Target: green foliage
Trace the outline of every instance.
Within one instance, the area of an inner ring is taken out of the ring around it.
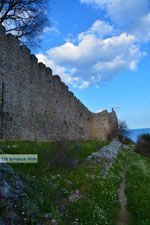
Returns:
[[[91,153],[107,143],[107,142],[88,141],[80,142],[69,142],[59,143],[55,142],[45,143],[21,142],[7,142],[1,141],[0,144],[4,153],[21,153],[23,154],[30,153],[39,155],[39,164],[11,164],[20,175],[24,182],[25,187],[24,191],[26,194],[18,211],[18,212],[22,219],[22,224],[28,225],[43,224],[51,224],[52,220],[56,220],[59,225],[116,225],[119,208],[118,190],[123,174],[126,154],[129,154],[129,159],[127,171],[127,176],[126,180],[127,184],[126,192],[128,200],[128,206],[130,211],[133,216],[133,225],[149,225],[150,223],[149,207],[150,203],[150,163],[150,159],[141,156],[130,150],[125,149],[119,153],[119,156],[111,166],[107,176],[101,176],[102,172],[103,164],[95,161],[89,162],[84,161]],[[78,201],[70,202],[68,197],[73,194],[77,190],[79,190],[81,196]],[[75,166],[66,165],[66,160],[71,160],[77,159],[80,163]],[[63,153],[65,150],[64,159],[61,163],[58,159],[59,152]]]
[[[82,142],[75,142],[55,143],[57,142],[45,143],[19,142],[1,142],[1,146],[3,146],[3,151],[7,153],[24,153],[22,154],[31,153],[38,153],[39,157],[39,162],[37,165],[33,164],[18,164],[12,165],[20,174],[20,175],[24,181],[25,187],[24,191],[26,195],[23,200],[19,213],[22,218],[22,224],[28,225],[29,224],[51,224],[52,219],[57,221],[61,225],[71,224],[96,225],[96,224],[101,225],[114,225],[117,218],[119,206],[118,193],[118,189],[122,174],[124,160],[125,156],[124,152],[121,153],[116,161],[111,167],[110,171],[107,176],[103,177],[101,176],[102,168],[102,164],[94,162],[92,163],[83,162],[83,160],[94,151],[95,151],[102,146],[107,144],[109,142],[87,141]],[[68,158],[76,157],[81,163],[74,167],[66,167],[65,164],[53,163],[57,159],[57,155],[61,148],[65,149],[67,157]],[[81,194],[81,198],[77,201],[73,202],[69,202],[69,196],[73,194],[75,190],[79,190]]]
[[[138,138],[149,142],[150,142],[150,134],[143,134]]]
[[[76,183],[76,187],[82,191],[83,195],[83,199],[80,200],[70,205],[69,210],[69,217],[67,221],[66,219],[66,224],[100,225],[104,225],[108,224],[111,225],[115,225],[119,207],[118,190],[122,175],[124,158],[125,158],[125,154],[122,152],[119,156],[115,163],[111,166],[110,170],[107,176],[103,177],[101,175],[101,165],[98,164],[95,168],[87,168],[82,167],[78,172],[73,171],[70,175],[71,180]],[[69,222],[72,221],[72,223]]]
[[[149,225],[150,223],[150,212],[149,214],[150,208],[150,160],[149,158],[145,158],[133,152],[130,153],[128,168],[127,173],[127,185],[126,192],[128,200],[128,207],[133,216],[133,225]]]
[[[69,166],[74,165],[69,163],[76,160],[83,162],[82,161],[89,156],[92,152],[96,151],[103,146],[108,144],[108,141],[84,141],[78,142],[80,141],[60,142],[41,142],[19,141],[21,142],[15,141],[0,141],[0,145],[1,145],[4,152],[10,154],[38,154],[39,162],[38,164],[33,164],[29,166],[28,164],[17,164],[11,165],[18,171],[25,172],[26,174],[30,174],[34,175],[38,174],[40,175],[44,173],[47,169],[56,170],[62,169],[59,167],[65,167]]]
[[[24,179],[26,179],[26,184],[25,191],[27,194],[22,203],[22,207],[21,209],[24,213],[23,212],[22,218],[24,222],[24,224],[38,224],[39,222],[43,222],[48,221],[51,219],[57,219],[57,221],[59,221],[61,216],[56,203],[56,198],[58,198],[62,197],[61,187],[59,181],[54,182],[49,178],[45,176],[38,177],[30,176],[26,177],[24,174]],[[46,219],[45,215],[48,214],[50,217]]]
[[[139,136],[136,147],[136,150],[137,152],[146,156],[150,156],[150,134],[144,134],[140,136]]]

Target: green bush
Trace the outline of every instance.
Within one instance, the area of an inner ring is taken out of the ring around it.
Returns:
[[[144,134],[140,136],[139,135],[136,147],[136,152],[137,152],[145,156],[149,156],[150,158],[150,134]]]
[[[130,154],[128,159],[128,163],[126,181],[126,193],[128,201],[128,208],[132,216],[132,225],[149,225],[150,223],[150,215],[149,211],[150,207],[150,158],[147,157],[147,158],[130,151]]]

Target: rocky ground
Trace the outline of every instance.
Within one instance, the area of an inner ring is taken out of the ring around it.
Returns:
[[[16,173],[9,165],[3,164],[1,162],[0,167],[0,225],[10,224],[14,224],[14,219],[16,223],[21,224],[19,223],[20,219],[17,216],[17,211],[18,203],[20,206],[23,198],[24,198],[25,194],[24,192],[23,194],[23,189],[24,185],[22,180],[21,179]],[[5,218],[5,222],[4,220],[3,218]]]
[[[103,168],[102,175],[106,175],[109,170],[110,167],[112,163],[117,157],[120,151],[122,144],[120,142],[113,140],[115,141],[112,141],[109,145],[102,147],[104,148],[99,149],[99,151],[93,153],[89,156],[88,157],[87,159],[88,161],[95,160],[99,163],[102,163],[103,164]]]

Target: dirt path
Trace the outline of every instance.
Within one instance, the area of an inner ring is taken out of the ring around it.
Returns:
[[[118,193],[119,194],[120,204],[121,207],[119,213],[117,225],[130,225],[130,221],[131,219],[130,214],[127,209],[127,198],[125,193],[126,183],[126,175],[128,160],[128,155],[126,158],[124,172],[123,178],[121,183],[120,186]]]

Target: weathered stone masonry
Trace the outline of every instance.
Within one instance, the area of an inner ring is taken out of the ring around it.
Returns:
[[[30,54],[30,50],[25,47],[20,45],[19,41],[11,34],[6,35],[4,27],[0,27],[0,139],[18,139],[42,141],[53,140],[83,140],[102,139],[106,139],[108,135],[117,125],[117,118],[115,112],[108,113],[107,111],[95,114],[91,112],[69,91],[67,86],[61,81],[59,76],[52,75],[52,71],[43,64],[38,62],[37,58],[33,55]]]

